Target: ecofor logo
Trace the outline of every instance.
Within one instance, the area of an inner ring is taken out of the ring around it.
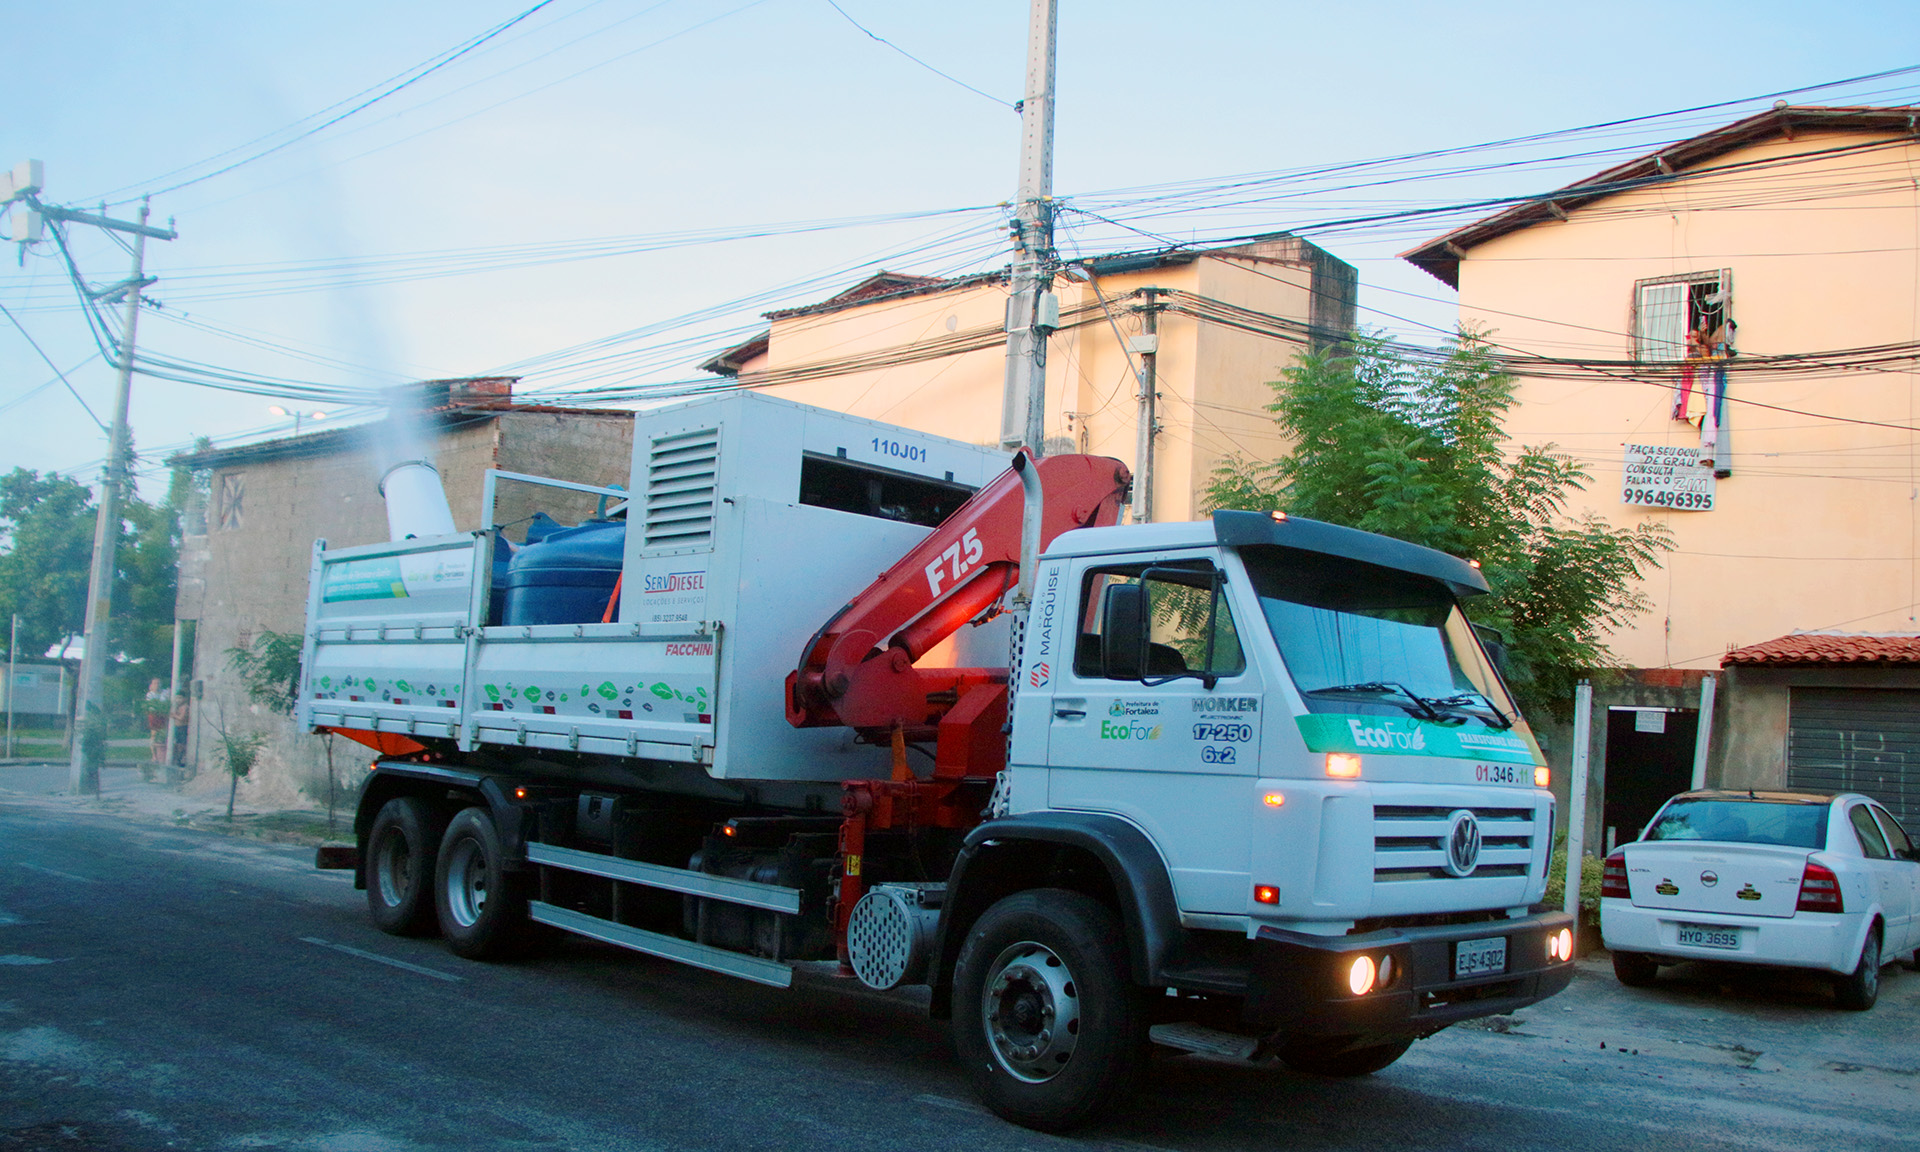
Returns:
[[[1365,725],[1360,720],[1349,718],[1347,722],[1355,744],[1364,747],[1417,752],[1424,751],[1426,744],[1424,732],[1416,727],[1412,732],[1403,732],[1386,725],[1378,726]]]

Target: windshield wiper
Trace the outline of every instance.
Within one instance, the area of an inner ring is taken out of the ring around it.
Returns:
[[[1434,706],[1439,702],[1430,700],[1419,695],[1397,682],[1369,681],[1308,690],[1305,695],[1316,695],[1346,693],[1374,695],[1381,694],[1393,694],[1403,697],[1405,702],[1398,705],[1411,714],[1435,722],[1444,723],[1449,719]]]
[[[1476,692],[1464,692],[1431,701],[1434,706],[1457,709],[1478,716],[1475,708],[1482,709],[1487,715],[1482,718],[1501,730],[1513,728],[1514,720],[1503,712],[1484,694]]]

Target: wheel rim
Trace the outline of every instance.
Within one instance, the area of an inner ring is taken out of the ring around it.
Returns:
[[[393,829],[382,838],[375,856],[375,876],[379,894],[384,904],[395,908],[404,901],[413,884],[414,854],[405,836]]]
[[[1879,980],[1880,956],[1879,941],[1870,934],[1863,951],[1861,965],[1863,970],[1861,979],[1862,991],[1869,997],[1876,995]]]
[[[1074,976],[1061,958],[1046,946],[1033,942],[1019,942],[1005,949],[990,968],[985,984],[981,1009],[985,1030],[996,1061],[1009,1074],[1030,1084],[1050,1080],[1066,1068],[1077,1045],[1080,1029],[1080,1008]]]
[[[473,926],[483,913],[487,897],[487,871],[485,857],[479,844],[473,838],[465,837],[456,843],[448,858],[445,882],[447,907],[457,925],[464,928]]]

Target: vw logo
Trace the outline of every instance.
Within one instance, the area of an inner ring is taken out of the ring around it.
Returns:
[[[1452,813],[1445,843],[1445,867],[1447,872],[1456,877],[1469,876],[1477,866],[1482,844],[1482,839],[1477,819],[1471,810],[1461,809]]]
[[[1711,888],[1717,884],[1719,879],[1718,874],[1710,870],[1702,872],[1699,877],[1700,883],[1705,887]]]

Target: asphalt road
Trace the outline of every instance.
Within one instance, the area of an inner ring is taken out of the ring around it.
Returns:
[[[1819,983],[1687,972],[1646,993],[1619,988],[1603,966],[1587,965],[1569,992],[1489,1028],[1457,1028],[1420,1044],[1396,1066],[1365,1080],[1332,1081],[1184,1056],[1157,1061],[1149,1090],[1125,1112],[1069,1140],[1010,1127],[973,1105],[951,1059],[946,1032],[912,1002],[817,986],[779,992],[578,941],[525,964],[487,966],[455,959],[435,941],[388,938],[366,924],[362,897],[343,874],[313,872],[310,853],[129,819],[73,801],[12,793],[0,768],[0,1151],[268,1148],[345,1152],[437,1150],[820,1149],[1306,1149],[1920,1149],[1920,975],[1889,969],[1880,1007],[1864,1015],[1836,1012]]]

